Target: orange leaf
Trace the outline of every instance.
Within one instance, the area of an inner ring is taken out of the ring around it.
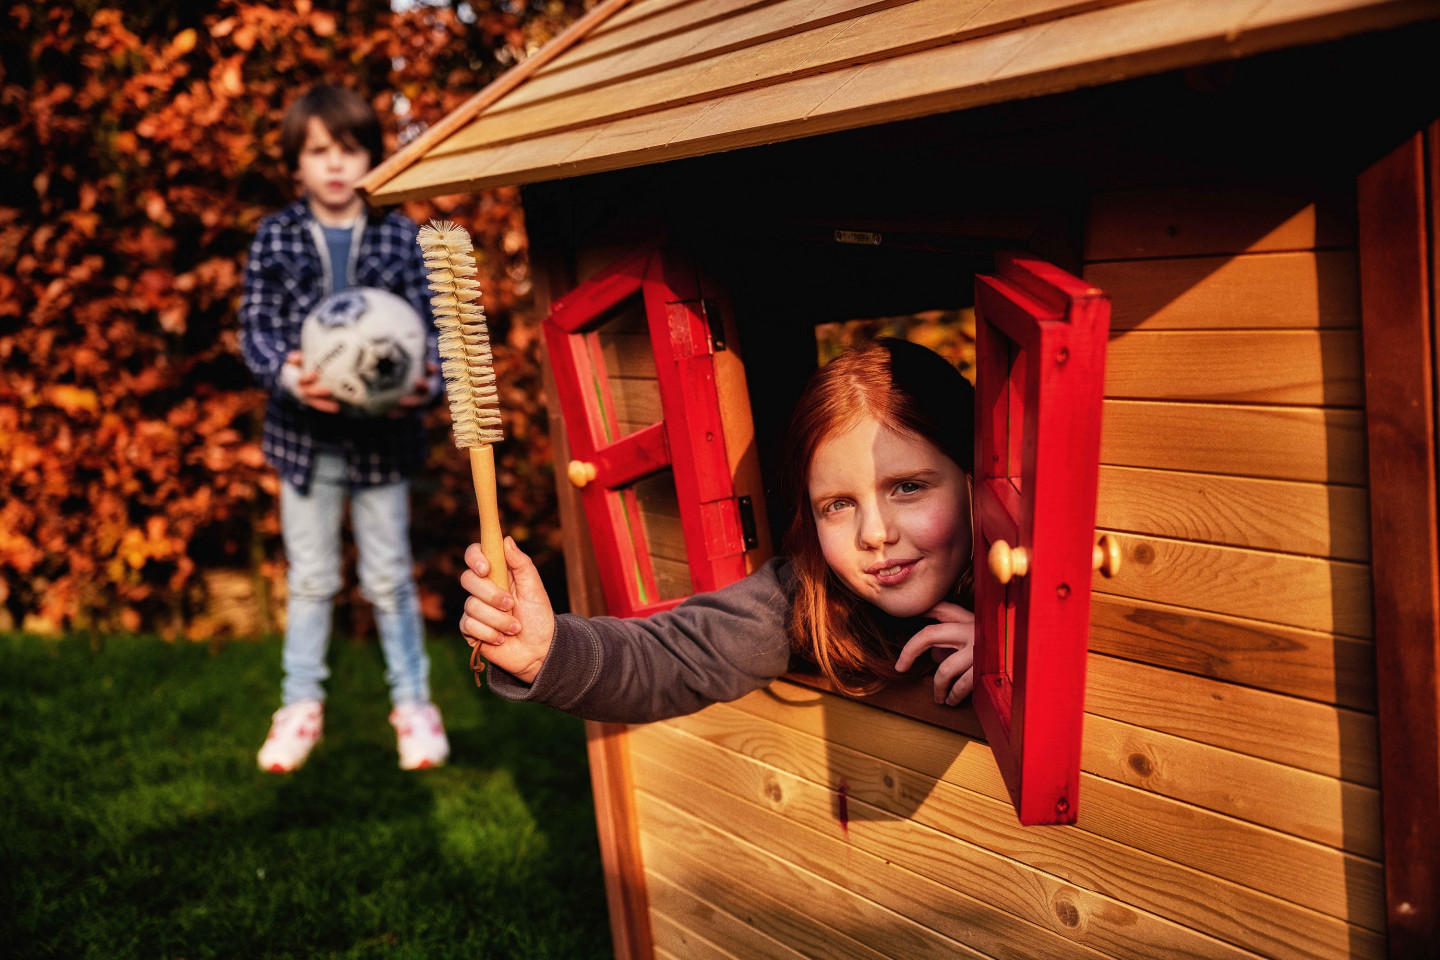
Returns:
[[[193,50],[197,41],[197,32],[192,28],[187,28],[175,36],[171,43],[171,53],[176,56],[183,56]]]
[[[95,391],[66,384],[52,384],[45,389],[45,401],[72,416],[81,410],[93,413],[98,412],[98,398]]]
[[[223,93],[233,97],[239,97],[244,91],[241,75],[240,63],[238,58],[232,58],[225,67],[220,78],[220,88]]]

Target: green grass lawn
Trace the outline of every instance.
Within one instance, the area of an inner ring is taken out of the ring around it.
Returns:
[[[0,954],[6,957],[149,958],[599,958],[611,953],[581,722],[544,708],[509,704],[473,687],[462,644],[431,644],[432,684],[453,745],[449,767],[409,773],[398,770],[379,647],[338,640],[332,647],[325,739],[302,770],[289,776],[261,773],[253,762],[279,698],[279,642],[229,644],[218,652],[146,638],[48,640],[0,635]]]

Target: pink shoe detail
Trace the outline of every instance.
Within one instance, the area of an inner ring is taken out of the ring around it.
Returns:
[[[396,707],[390,715],[389,721],[396,731],[400,767],[407,770],[426,769],[441,766],[447,761],[450,750],[440,713],[433,703],[419,704],[404,704]]]
[[[291,772],[303,766],[314,746],[321,740],[323,733],[323,703],[312,700],[288,705],[275,712],[267,739],[257,755],[257,766],[266,772],[282,773]]]

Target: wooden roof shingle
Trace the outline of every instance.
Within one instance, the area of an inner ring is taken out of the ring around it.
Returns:
[[[374,204],[532,182],[637,166],[1046,94],[1412,23],[1440,15],[1435,0],[693,0],[606,0],[535,56],[508,73],[369,175],[362,186]]]

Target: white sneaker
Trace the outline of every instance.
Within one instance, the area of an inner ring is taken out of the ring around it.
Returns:
[[[440,713],[433,703],[405,704],[395,707],[389,716],[389,721],[396,730],[400,769],[410,770],[437,767],[445,764],[450,752]]]
[[[314,699],[285,706],[274,713],[268,737],[257,755],[257,763],[261,770],[279,773],[291,772],[301,767],[323,734],[323,703]]]

